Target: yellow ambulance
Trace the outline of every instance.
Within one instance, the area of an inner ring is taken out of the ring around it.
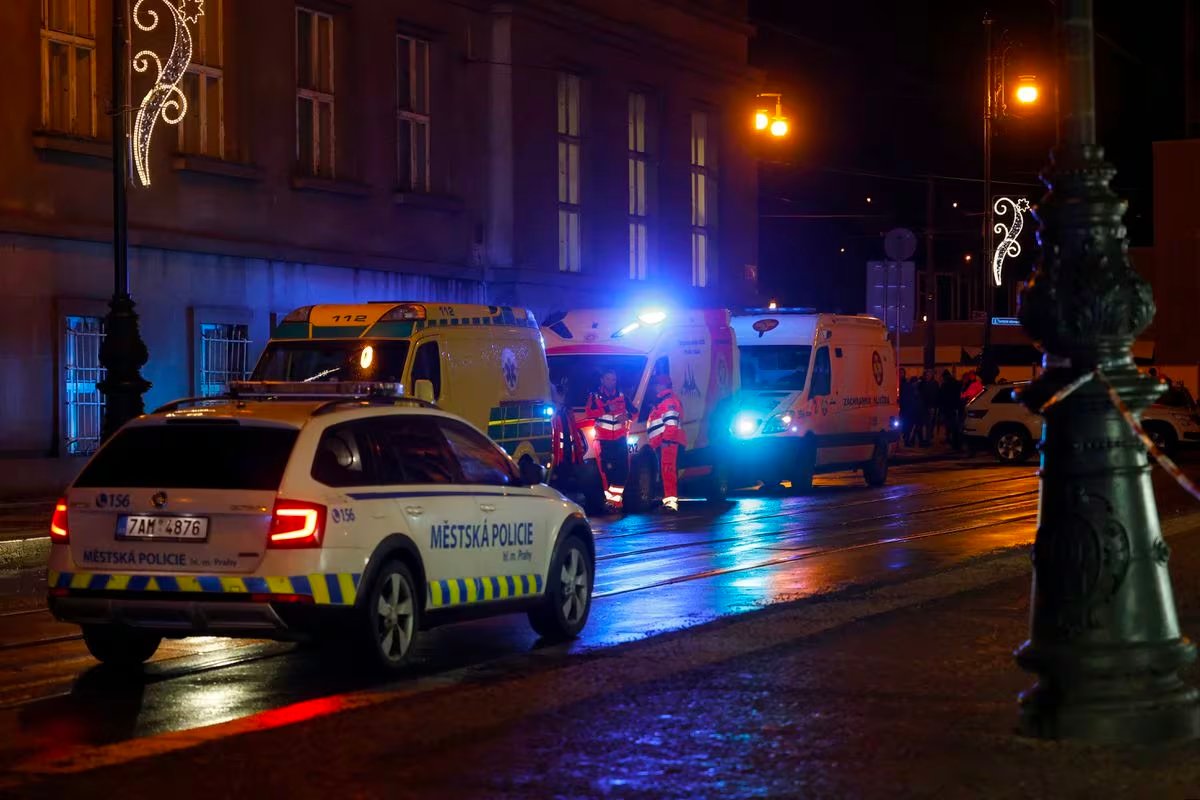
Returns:
[[[288,314],[276,328],[250,378],[253,382],[311,383],[317,392],[323,382],[348,382],[393,385],[397,391],[425,399],[470,421],[501,446],[518,462],[527,457],[542,465],[550,461],[552,408],[544,342],[533,314],[518,307],[388,301],[349,305],[316,305],[301,307]]]

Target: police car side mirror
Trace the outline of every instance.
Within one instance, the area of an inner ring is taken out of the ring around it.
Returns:
[[[546,471],[545,467],[529,459],[525,459],[520,462],[519,469],[521,482],[525,485],[533,486],[545,483],[546,479]]]
[[[434,403],[435,399],[432,381],[425,379],[419,379],[414,382],[414,396],[418,399],[430,403]]]

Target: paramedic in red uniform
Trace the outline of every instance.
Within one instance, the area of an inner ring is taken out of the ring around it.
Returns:
[[[656,376],[657,400],[648,418],[647,431],[649,444],[659,455],[663,492],[663,509],[673,512],[678,511],[677,480],[678,474],[677,470],[679,451],[686,446],[686,434],[682,427],[683,407],[678,398],[673,394],[671,377],[665,373]]]
[[[605,498],[614,511],[621,511],[623,504],[623,495],[629,469],[629,458],[627,437],[631,416],[637,412],[618,388],[616,371],[609,369],[602,374],[600,387],[589,395],[585,410],[586,418],[593,421],[596,440],[600,447],[599,461],[601,474],[605,484]]]

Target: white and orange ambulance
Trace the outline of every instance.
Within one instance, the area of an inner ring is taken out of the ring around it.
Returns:
[[[860,468],[868,485],[879,486],[886,482],[889,454],[899,436],[898,375],[884,322],[871,316],[815,313],[808,309],[747,309],[732,318],[740,357],[741,391],[732,424],[738,478],[761,480],[770,485],[787,480],[797,493],[810,489],[814,474]]]
[[[630,478],[625,490],[625,504],[631,510],[651,507],[660,489],[657,465],[646,436],[646,422],[653,405],[652,380],[656,374],[669,374],[684,408],[683,425],[689,445],[680,458],[680,477],[684,491],[698,494],[712,500],[724,499],[729,486],[724,445],[728,440],[732,397],[738,389],[738,355],[727,309],[652,309],[640,311],[610,308],[573,310],[548,316],[542,327],[552,385],[567,381],[567,398],[590,443],[593,438],[591,423],[582,417],[588,394],[598,387],[602,373],[611,368],[618,375],[618,385],[636,409],[628,437],[631,454]],[[589,460],[595,460],[595,446],[589,448]]]

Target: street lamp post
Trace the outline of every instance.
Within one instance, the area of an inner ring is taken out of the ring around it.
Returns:
[[[100,363],[106,370],[104,379],[97,384],[105,399],[102,438],[107,439],[125,423],[144,412],[142,396],[151,386],[139,372],[148,359],[147,348],[140,335],[135,305],[129,293],[126,189],[128,178],[128,144],[126,132],[127,101],[125,80],[127,59],[125,0],[113,2],[112,118],[114,288],[105,322],[105,336],[100,348]]]
[[[1134,339],[1151,322],[1155,310],[1150,287],[1129,264],[1122,218],[1126,207],[1108,185],[1115,173],[1095,139],[1092,0],[1060,0],[1060,82],[1063,100],[1059,142],[1044,177],[1049,192],[1037,208],[1042,248],[1034,278],[1022,294],[1020,322],[1045,353],[1046,372],[1020,396],[1025,405],[1045,416],[1038,529],[1035,537],[1030,637],[1015,654],[1020,666],[1038,675],[1037,684],[1020,696],[1020,726],[1027,735],[1111,743],[1151,743],[1200,737],[1200,697],[1178,677],[1180,669],[1195,659],[1195,646],[1180,635],[1167,565],[1169,550],[1161,535],[1146,450],[1112,399],[1109,387],[1134,414],[1141,414],[1163,391],[1159,382],[1138,372],[1131,351]]]
[[[992,33],[993,20],[986,12],[983,19],[985,42],[985,100],[983,126],[984,173],[983,178],[983,225],[984,257],[983,262],[984,339],[981,360],[981,375],[987,383],[994,379],[996,370],[991,358],[991,339],[996,289],[990,271],[995,246],[992,187],[992,150],[995,119],[1007,116],[1007,83],[1006,78],[1008,54],[1014,45],[1007,37],[1007,31],[1002,35],[1000,53],[994,52]],[[1016,97],[1018,103],[1029,105],[1038,101],[1039,93],[1033,75],[1021,75]]]

